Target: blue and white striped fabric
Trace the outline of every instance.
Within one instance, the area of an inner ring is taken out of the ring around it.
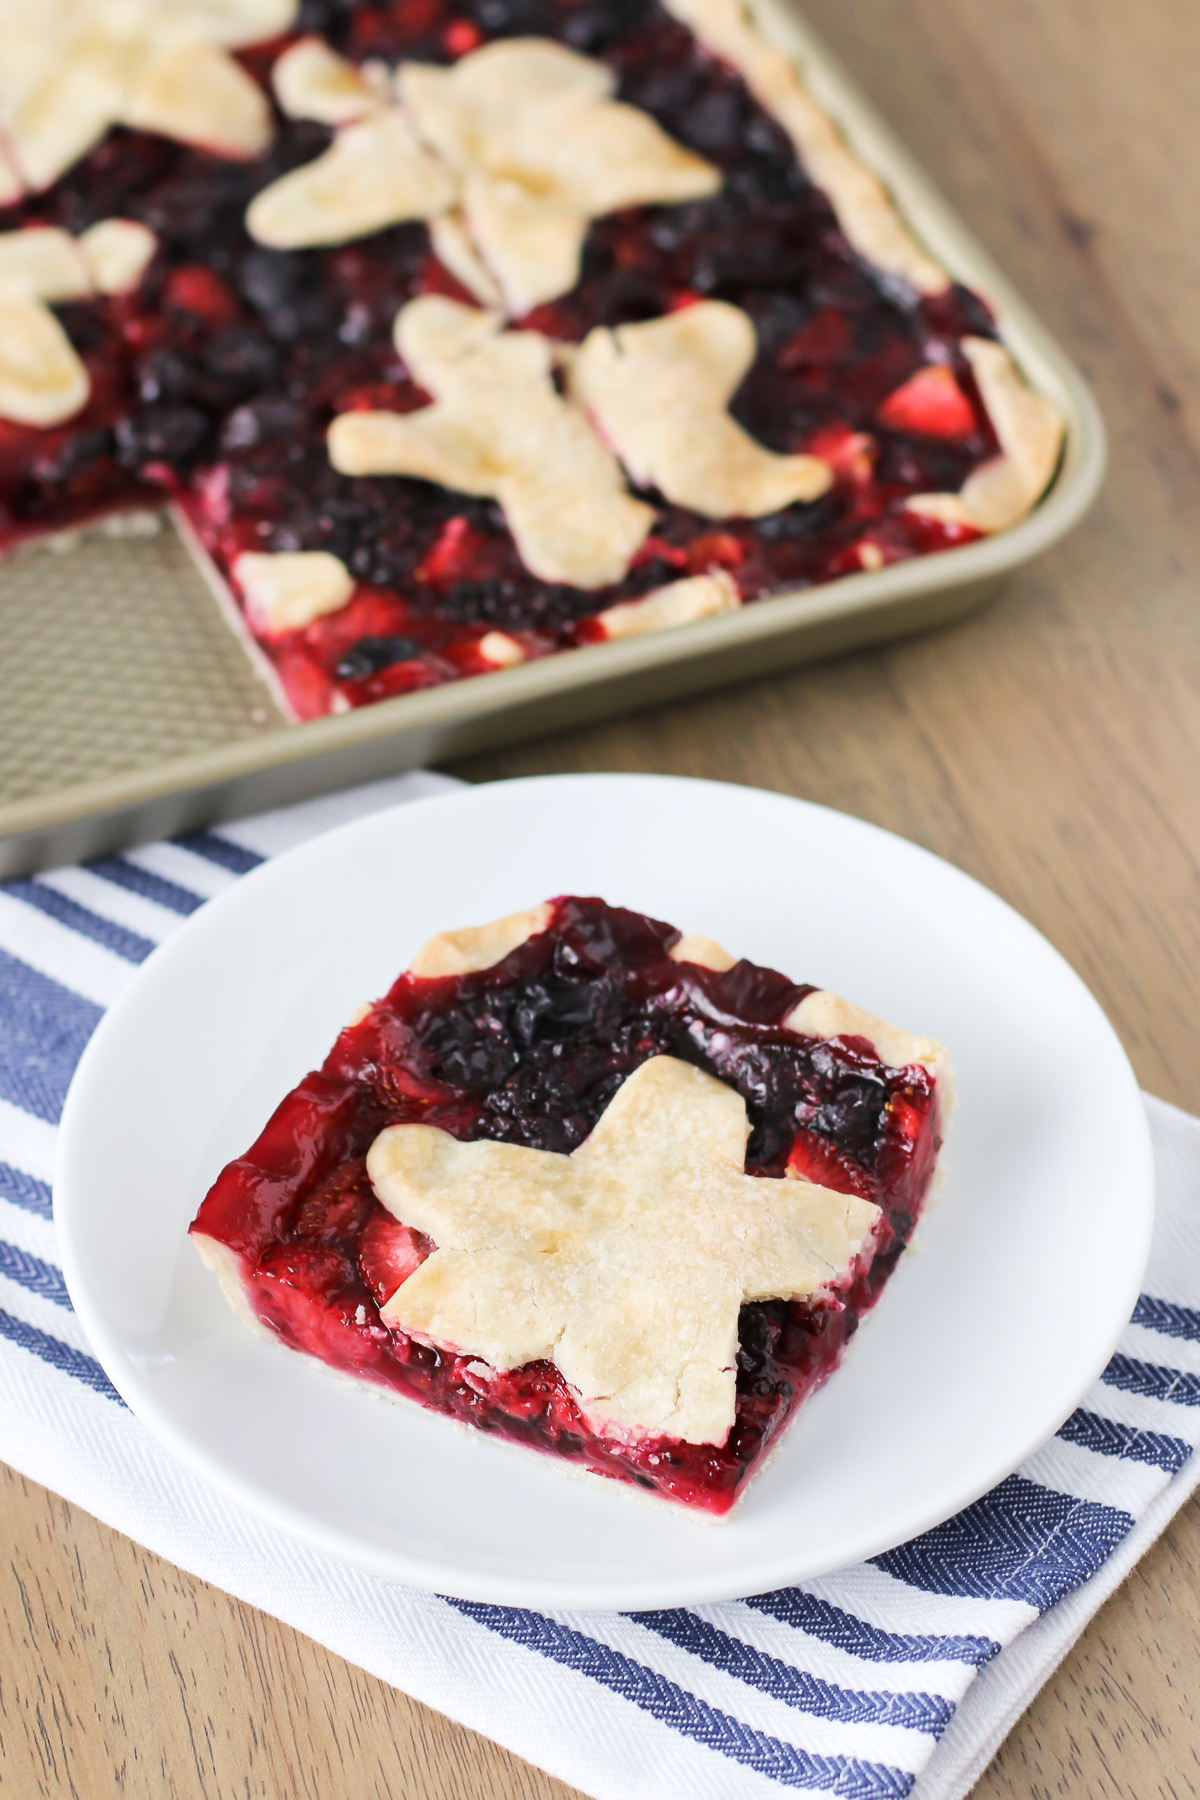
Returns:
[[[1104,1377],[1055,1438],[998,1488],[947,1524],[866,1564],[797,1587],[732,1603],[636,1615],[554,1615],[447,1600],[395,1587],[309,1552],[243,1513],[173,1462],[118,1400],[74,1319],[60,1271],[50,1208],[56,1125],[75,1062],[104,1009],[122,993],[153,946],[263,858],[332,824],[443,785],[442,777],[420,775],[0,887],[0,1457],[175,1562],[294,1625],[348,1658],[602,1800],[748,1800],[789,1789],[861,1800],[954,1800],[967,1790],[1005,1731],[1099,1604],[1195,1485],[1200,1416],[1200,1123],[1149,1100],[1158,1160],[1160,1219],[1146,1291]]]

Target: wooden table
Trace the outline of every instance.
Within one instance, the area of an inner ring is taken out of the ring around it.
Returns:
[[[1092,379],[1112,432],[1113,470],[1097,512],[1068,543],[1014,582],[998,605],[950,631],[488,759],[459,771],[472,779],[555,770],[658,770],[759,784],[843,808],[918,840],[984,880],[1030,917],[1077,967],[1110,1012],[1146,1087],[1192,1110],[1200,1109],[1200,165],[1196,152],[1200,13],[1190,0],[808,0],[810,16]],[[11,1474],[1,1484],[4,1553],[0,1585],[0,1788],[16,1796],[361,1796],[363,1800],[474,1800],[481,1795],[566,1800],[560,1785]],[[975,1793],[989,1800],[1200,1793],[1195,1697],[1200,1689],[1200,1506],[1191,1505],[1103,1610],[1007,1741]]]

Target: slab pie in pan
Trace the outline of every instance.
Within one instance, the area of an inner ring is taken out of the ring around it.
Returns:
[[[272,0],[175,7],[61,0],[52,63],[46,21],[0,11],[13,60],[0,85],[8,136],[0,173],[0,524],[10,547],[0,577],[7,645],[0,745],[0,870],[14,873],[714,685],[954,617],[1071,526],[1092,498],[1103,468],[1103,431],[1084,384],[788,10],[733,0],[532,0],[346,8]]]

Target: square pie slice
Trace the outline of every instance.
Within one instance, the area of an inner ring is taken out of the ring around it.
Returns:
[[[193,1242],[248,1325],[334,1368],[466,1424],[710,1515],[726,1515],[807,1394],[825,1380],[898,1261],[930,1189],[952,1090],[943,1048],[877,1020],[844,1000],[728,954],[712,941],[596,899],[565,897],[495,923],[434,937],[386,995],[348,1024],[323,1065],[285,1098],[254,1145],[220,1174],[191,1227]]]

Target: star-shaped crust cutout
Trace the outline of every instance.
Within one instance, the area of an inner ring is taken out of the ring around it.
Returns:
[[[710,517],[762,516],[797,501],[813,501],[832,485],[832,470],[820,457],[776,454],[759,444],[728,414],[729,403],[756,356],[756,337],[752,321],[743,310],[724,302],[706,300],[646,323],[594,328],[570,362],[570,395],[590,414],[607,443],[611,443],[636,485],[657,488],[672,502]]]
[[[743,1169],[749,1124],[741,1095],[705,1072],[667,1055],[647,1060],[625,1081],[586,1141],[568,1156],[489,1141],[462,1143],[437,1128],[416,1124],[391,1126],[375,1140],[367,1168],[379,1200],[405,1225],[430,1236],[438,1247],[382,1307],[383,1322],[430,1343],[480,1357],[498,1372],[551,1358],[577,1393],[590,1427],[627,1440],[664,1435],[699,1443],[724,1443],[734,1420],[738,1315],[747,1300],[818,1295],[849,1275],[881,1215],[871,1202],[795,1180],[748,1176]]]
[[[429,295],[408,303],[395,318],[395,342],[416,380],[435,397],[435,405],[410,413],[355,411],[336,418],[327,434],[330,459],[343,475],[406,474],[500,502],[526,568],[542,578],[593,590],[621,580],[651,527],[655,510],[625,491],[620,464],[637,486],[656,487],[671,501],[714,517],[757,516],[821,495],[833,481],[830,466],[817,456],[780,456],[754,441],[727,412],[727,403],[755,355],[755,332],[748,315],[727,303],[703,302],[647,324],[595,329],[577,352],[530,330],[504,330],[502,317]],[[730,609],[739,599],[730,581],[709,576],[662,590],[645,601],[599,615],[604,634],[613,638]],[[560,395],[552,375],[560,365],[569,371],[568,396]]]
[[[257,85],[228,51],[287,31],[295,16],[298,0],[36,0],[0,0],[0,205],[45,188],[94,147],[114,124],[156,132],[234,158],[254,157],[266,148],[272,134],[269,106]]]
[[[618,462],[581,413],[558,394],[552,377],[557,347],[536,331],[504,331],[502,318],[439,297],[426,295],[405,305],[396,319],[395,342],[417,382],[436,398],[433,405],[411,413],[357,411],[340,415],[329,428],[328,443],[332,465],[345,475],[403,474],[433,481],[456,491],[494,498],[502,507],[525,566],[542,579],[596,589],[620,579],[653,523],[654,510],[627,493]]]
[[[675,143],[647,113],[613,99],[617,76],[605,65],[545,39],[507,39],[480,48],[448,70],[412,63],[401,69],[398,88],[422,135],[458,173],[463,185],[462,216],[468,236],[500,286],[507,312],[515,316],[571,290],[579,282],[581,249],[590,220],[628,206],[684,202],[717,192],[722,176],[712,164]]]
[[[709,195],[721,186],[720,170],[670,139],[648,114],[613,99],[617,78],[607,66],[547,39],[502,39],[468,54],[449,69],[418,63],[401,64],[389,92],[385,71],[346,63],[318,40],[306,40],[286,52],[272,72],[276,93],[286,112],[344,126],[329,151],[260,193],[246,215],[249,230],[259,241],[281,249],[345,241],[411,218],[431,220],[435,251],[476,298],[515,317],[574,288],[579,278],[582,245],[590,220],[626,206],[679,202]]]

